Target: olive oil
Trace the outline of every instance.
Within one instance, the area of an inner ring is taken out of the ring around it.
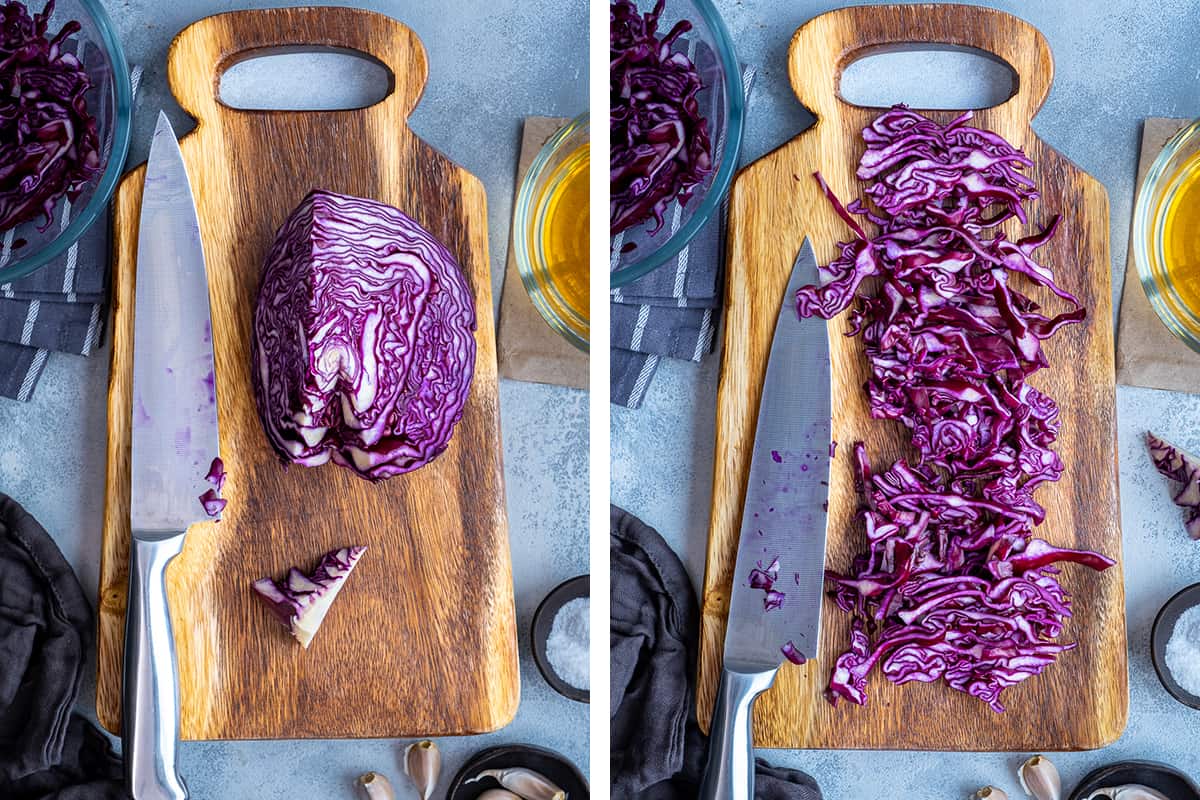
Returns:
[[[1163,264],[1168,280],[1179,300],[1193,315],[1200,316],[1200,158],[1193,158],[1182,166],[1172,180],[1162,204],[1162,250]]]
[[[589,185],[590,147],[584,143],[571,152],[552,172],[536,202],[534,218],[540,221],[536,239],[545,271],[544,282],[548,284],[547,299],[560,315],[570,315],[586,324],[589,317],[589,222],[590,218]]]

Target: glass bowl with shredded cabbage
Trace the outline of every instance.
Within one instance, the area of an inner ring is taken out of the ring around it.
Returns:
[[[683,57],[693,66],[700,85],[694,96],[697,106],[681,115],[686,132],[681,152],[692,146],[709,154],[698,159],[696,150],[684,160],[684,179],[666,195],[646,188],[661,171],[661,164],[636,163],[631,138],[642,148],[662,144],[662,137],[637,135],[646,125],[631,126],[621,114],[638,114],[637,104],[621,99],[629,96],[630,50],[641,44],[648,45],[649,36],[630,35],[630,19],[621,20],[631,0],[618,0],[610,4],[613,26],[610,42],[610,91],[614,115],[610,125],[612,161],[610,171],[613,198],[610,208],[610,283],[613,288],[624,286],[675,259],[686,245],[720,208],[735,173],[743,133],[744,99],[741,70],[726,27],[712,0],[635,0],[638,14],[654,25],[653,38],[660,42],[667,40],[671,58]],[[677,81],[682,70],[676,69],[667,84],[654,87],[666,97],[679,96]],[[704,120],[708,147],[698,146],[692,122]],[[646,60],[635,54],[642,70]],[[691,26],[675,30],[683,20]],[[682,60],[683,72],[690,71]]]
[[[37,97],[18,112],[22,121],[37,126],[42,142],[57,141],[55,150],[46,145],[33,146],[34,138],[16,142],[15,127],[0,131],[0,159],[17,168],[0,187],[0,285],[26,275],[64,255],[92,224],[105,224],[105,211],[121,173],[129,145],[132,95],[128,66],[115,28],[100,0],[0,0],[4,37],[0,62],[0,87],[6,94],[6,113],[13,113],[13,93],[18,80],[27,97]],[[19,78],[11,55],[18,42],[37,44],[38,61]],[[63,174],[55,173],[63,159],[79,159]],[[31,70],[53,78],[28,78]],[[94,122],[94,133],[83,123],[89,116]],[[78,97],[83,99],[83,109],[76,108]]]

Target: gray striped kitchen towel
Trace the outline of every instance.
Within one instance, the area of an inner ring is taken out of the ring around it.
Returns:
[[[610,380],[610,402],[633,409],[639,408],[663,357],[697,361],[712,351],[723,291],[724,241],[727,204],[723,202],[720,209],[673,260],[634,282],[611,291]],[[610,246],[610,270],[618,269],[622,258],[634,257],[638,247],[649,235],[644,227],[614,236]],[[682,223],[681,207],[676,203],[669,208],[661,235],[673,233]],[[756,74],[755,67],[742,65],[742,87],[748,101]],[[725,143],[721,136],[713,145],[718,163]],[[697,63],[703,71],[706,55],[701,54]]]
[[[0,396],[25,402],[31,398],[52,351],[84,356],[92,355],[102,344],[109,265],[109,223],[106,218],[91,226],[60,258],[29,275],[0,285]],[[0,268],[13,257],[14,231],[9,231],[0,238]],[[66,227],[76,209],[65,199],[56,210],[55,224]],[[135,97],[142,72],[141,67],[134,66],[130,76]]]

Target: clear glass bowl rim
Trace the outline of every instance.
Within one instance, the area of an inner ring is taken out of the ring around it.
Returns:
[[[128,151],[131,131],[132,91],[128,66],[123,49],[111,19],[100,0],[76,0],[89,14],[95,23],[98,34],[112,65],[115,102],[111,150],[108,162],[89,201],[52,243],[0,270],[0,282],[6,282],[28,275],[61,256],[102,216],[123,172]]]
[[[1153,255],[1161,252],[1161,241],[1153,240],[1155,210],[1163,182],[1171,177],[1167,172],[1188,145],[1195,147],[1190,158],[1200,158],[1200,118],[1186,126],[1169,139],[1150,167],[1139,187],[1133,215],[1133,247],[1136,266],[1140,283],[1153,309],[1166,327],[1193,350],[1200,353],[1200,339],[1194,331],[1200,330],[1200,320],[1190,323],[1178,317],[1162,297],[1162,292],[1170,292],[1170,287],[1162,285],[1150,265],[1159,259]]]
[[[528,240],[528,231],[536,199],[532,190],[533,184],[564,141],[580,131],[587,135],[590,128],[590,112],[584,112],[560,128],[542,147],[526,172],[518,189],[514,213],[513,232],[513,245],[518,271],[527,294],[537,310],[550,327],[577,348],[589,353],[589,341],[581,336],[555,313],[553,309],[542,296],[542,288],[535,279],[533,265],[527,260],[531,244]]]
[[[691,218],[674,235],[669,245],[658,249],[646,258],[610,273],[610,287],[615,288],[625,286],[675,258],[719,208],[729,188],[737,168],[744,126],[745,102],[739,64],[731,38],[720,14],[711,0],[690,0],[712,34],[723,69],[725,91],[729,101],[729,113],[726,121],[725,148],[722,159],[712,183]]]

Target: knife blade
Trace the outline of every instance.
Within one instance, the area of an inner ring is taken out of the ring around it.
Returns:
[[[806,237],[793,268],[779,314],[766,369],[745,495],[724,649],[724,661],[742,667],[777,667],[782,661],[781,647],[790,640],[807,660],[817,656],[823,582],[831,437],[830,359],[826,321],[819,319],[798,320],[794,303],[797,288],[817,282],[816,258]],[[764,591],[750,587],[751,570],[767,568],[778,561],[776,589],[785,595],[782,608],[764,611]]]
[[[793,300],[799,287],[818,282],[817,263],[810,240],[804,239],[783,296],[768,357],[746,487],[724,645],[722,673],[712,719],[708,761],[699,796],[708,800],[751,800],[754,796],[752,706],[756,697],[772,685],[788,642],[807,660],[817,656],[823,584],[831,439],[830,365],[827,325],[823,319],[798,320]],[[768,609],[767,590],[750,579],[753,572],[772,577],[772,589],[780,593]]]
[[[165,581],[166,566],[181,552],[189,525],[207,518],[199,496],[205,492],[207,470],[219,453],[215,377],[207,275],[196,209],[181,149],[167,117],[160,111],[145,172],[138,240],[135,300],[130,509],[131,543],[123,677],[123,745],[126,786],[134,800],[185,800],[189,794],[176,766],[179,729],[179,694],[176,658]]]
[[[197,214],[188,177],[176,137],[165,114],[160,114],[147,163],[139,228],[135,298],[130,522],[134,532],[179,531],[207,517],[197,498],[207,489],[204,477],[213,458],[218,455],[218,430],[208,285]]]

